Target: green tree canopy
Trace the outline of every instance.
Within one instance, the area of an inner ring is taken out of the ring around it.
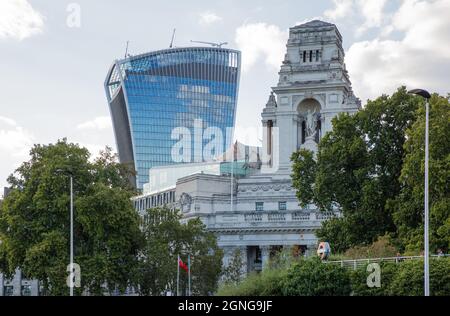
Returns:
[[[109,290],[119,289],[123,291],[130,283],[137,265],[137,255],[143,238],[139,229],[139,218],[132,205],[130,199],[134,192],[126,179],[130,174],[129,170],[116,162],[116,158],[109,147],[93,162],[89,161],[90,155],[87,149],[68,143],[65,139],[46,146],[36,144],[30,151],[30,160],[22,164],[8,180],[12,190],[5,199],[0,211],[0,269],[9,276],[19,267],[28,278],[39,279],[48,295],[67,295],[69,291],[65,281],[68,275],[66,270],[69,260],[69,229],[70,225],[69,206],[70,197],[69,182],[69,174],[73,175],[74,191],[74,262],[81,266],[81,289],[75,289],[80,294],[83,290],[95,294],[103,294],[105,285]]]
[[[343,251],[355,245],[372,243],[377,237],[396,230],[391,211],[387,206],[387,201],[394,198],[399,194],[401,187],[399,179],[406,153],[404,148],[405,132],[414,123],[420,100],[416,97],[409,95],[404,87],[389,97],[385,95],[373,101],[369,101],[365,108],[354,115],[342,114],[333,119],[333,130],[325,135],[320,142],[316,161],[310,152],[303,150],[293,154],[293,182],[300,204],[314,203],[323,211],[339,211],[343,217],[328,220],[317,233],[318,237],[331,242],[334,251]]]
[[[424,210],[424,173],[425,123],[425,107],[421,106],[418,111],[418,119],[406,132],[407,140],[405,144],[406,157],[403,164],[400,178],[401,190],[389,205],[393,211],[395,223],[398,228],[398,233],[401,244],[407,251],[418,252],[423,249],[423,232],[424,226],[423,222]],[[433,252],[440,248],[444,251],[448,251],[450,244],[450,116],[450,104],[448,99],[434,94],[430,101],[430,129],[429,134],[430,146],[429,183],[430,205],[430,245]]]
[[[207,231],[205,225],[198,218],[189,220],[185,223],[181,223],[182,215],[177,211],[165,207],[149,209],[144,217],[143,230],[145,237],[145,245],[140,256],[140,274],[139,286],[141,295],[163,295],[165,291],[176,292],[177,267],[178,254],[186,264],[189,254],[191,259],[191,287],[192,295],[208,295],[216,290],[221,271],[223,254],[217,243],[215,235]],[[187,286],[187,273],[180,268],[180,291],[184,296]]]

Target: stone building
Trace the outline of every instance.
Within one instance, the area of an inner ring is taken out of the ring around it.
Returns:
[[[290,28],[286,55],[282,63],[277,86],[272,88],[269,99],[262,112],[262,122],[264,129],[261,164],[257,171],[243,177],[234,177],[224,174],[198,173],[179,178],[175,185],[162,192],[155,192],[135,198],[136,209],[142,212],[147,208],[166,204],[178,208],[183,212],[184,220],[198,217],[204,222],[208,229],[217,235],[219,246],[224,249],[224,264],[227,264],[236,249],[240,249],[248,271],[261,270],[268,261],[270,255],[283,248],[287,247],[298,253],[307,255],[316,249],[318,241],[314,233],[321,225],[322,221],[336,214],[322,214],[313,204],[305,208],[300,207],[293,188],[291,178],[291,153],[303,148],[317,152],[317,143],[324,134],[332,129],[332,119],[340,113],[356,113],[360,108],[360,102],[353,93],[348,73],[345,66],[341,35],[335,25],[316,20]],[[151,203],[152,199],[162,195],[168,198],[156,199],[157,203]]]

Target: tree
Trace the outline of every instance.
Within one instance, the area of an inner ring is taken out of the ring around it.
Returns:
[[[380,262],[380,287],[369,287],[367,284],[367,280],[371,272],[367,272],[367,268],[368,264],[366,264],[353,271],[350,272],[350,276],[352,287],[352,296],[389,296],[390,294],[392,281],[399,269],[401,264],[400,263],[386,262]]]
[[[366,246],[356,246],[347,250],[345,253],[346,258],[354,259],[375,258],[388,258],[397,256],[398,252],[397,248],[391,243],[390,237],[388,235],[380,237],[376,241],[370,245]]]
[[[283,294],[287,296],[348,296],[351,292],[351,286],[349,273],[345,268],[335,265],[322,263],[318,258],[314,257],[294,264],[288,270],[283,285]]]
[[[448,99],[434,94],[430,101],[430,132],[429,136],[430,142],[429,188],[430,196],[430,250],[433,252],[440,248],[445,251],[449,250],[450,242],[450,149],[449,143],[450,135],[450,104]],[[418,252],[423,249],[423,241],[424,191],[424,175],[425,111],[423,104],[418,111],[418,120],[406,131],[407,139],[405,146],[406,156],[403,166],[400,181],[402,189],[399,195],[395,197],[390,205],[394,213],[394,219],[398,229],[399,238],[403,247],[408,251]]]
[[[320,142],[315,163],[311,154],[303,150],[293,155],[293,182],[299,201],[302,205],[313,203],[319,207],[321,211],[339,211],[341,217],[328,220],[317,233],[318,237],[329,242],[334,250],[339,252],[360,244],[372,244],[379,236],[396,232],[391,209],[387,207],[387,201],[396,197],[402,188],[399,179],[405,154],[404,146],[406,130],[411,127],[416,117],[416,110],[420,101],[417,97],[409,95],[403,86],[390,97],[385,95],[373,101],[369,101],[365,108],[353,115],[343,114],[333,119],[333,130],[325,135]]]
[[[398,266],[397,271],[393,277],[389,289],[389,295],[402,296],[423,296],[424,292],[424,264],[423,260],[414,260],[403,262]],[[430,295],[435,296],[450,296],[450,260],[447,258],[430,259]]]
[[[183,218],[178,211],[165,208],[159,208],[149,209],[144,217],[143,230],[145,237],[145,245],[140,256],[140,275],[139,286],[141,295],[163,295],[166,290],[176,291],[177,265],[178,254],[185,263],[189,254],[191,259],[191,273],[192,285],[191,290],[193,295],[207,295],[215,291],[221,271],[223,253],[217,245],[216,237],[211,233],[207,231],[205,226],[200,219],[193,219],[184,224],[179,221]],[[187,273],[180,268],[180,288],[184,294],[187,287]]]
[[[72,173],[74,181],[74,262],[81,266],[81,288],[75,291],[79,294],[85,291],[99,295],[116,288],[123,291],[131,282],[137,263],[136,259],[142,238],[139,228],[139,218],[130,200],[134,193],[126,180],[129,175],[128,169],[116,162],[116,157],[108,147],[95,162],[89,162],[90,154],[87,149],[68,143],[65,139],[46,146],[36,144],[30,151],[30,160],[22,164],[8,179],[12,191],[5,199],[0,212],[0,269],[9,276],[19,267],[26,277],[40,280],[47,295],[67,295],[69,291],[65,281],[68,275],[66,269],[69,263],[69,205],[70,195],[68,174]]]
[[[223,282],[225,283],[238,284],[241,280],[243,276],[243,271],[244,263],[242,258],[242,254],[241,250],[238,248],[234,251],[233,256],[228,264],[223,270]]]

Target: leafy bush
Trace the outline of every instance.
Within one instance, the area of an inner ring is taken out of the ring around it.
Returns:
[[[286,274],[286,270],[276,269],[267,269],[260,273],[252,273],[239,284],[231,284],[233,283],[223,284],[219,289],[217,295],[220,296],[279,296],[283,295],[283,282]]]
[[[398,266],[398,270],[394,277],[390,288],[389,295],[402,296],[422,296],[424,292],[424,264],[423,260],[415,260],[413,261],[409,261],[403,262]],[[436,258],[430,260],[430,294],[434,296],[450,296],[450,258],[442,258],[434,259]]]
[[[381,287],[368,288],[367,279],[370,274],[367,270],[367,265],[361,267],[354,271],[346,269],[336,265],[322,263],[318,258],[311,258],[292,262],[289,267],[269,268],[260,273],[251,274],[239,284],[223,285],[217,294],[221,296],[348,296],[423,296],[423,260],[408,260],[396,264],[392,262],[381,262]],[[440,296],[450,296],[450,258],[432,258],[430,262],[430,287],[431,295]]]
[[[349,272],[340,266],[322,263],[318,258],[311,258],[295,264],[290,268],[288,270],[284,281],[283,294],[287,296],[348,296],[351,292],[351,286]]]
[[[369,275],[369,272],[367,272],[367,265],[361,267],[354,271],[352,271],[350,275],[352,287],[352,296],[385,296],[389,295],[391,286],[392,280],[399,268],[399,267],[396,263],[380,262],[381,274],[381,288],[376,288],[378,287],[369,288],[367,284],[367,279]]]

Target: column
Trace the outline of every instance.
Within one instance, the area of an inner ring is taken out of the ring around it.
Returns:
[[[37,280],[33,280],[29,283],[31,283],[31,296],[39,296],[39,282]]]
[[[17,269],[12,281],[13,287],[13,296],[21,296],[22,277],[22,274],[20,270],[18,269]]]
[[[249,266],[248,268],[248,247],[246,246],[240,246],[239,248],[241,252],[242,262],[243,263],[242,270],[242,276],[246,277]]]
[[[3,289],[4,291],[4,276],[1,272],[0,275],[0,297],[4,296]]]
[[[261,253],[262,267],[263,271],[266,268],[269,262],[270,256],[270,246],[260,246]]]

